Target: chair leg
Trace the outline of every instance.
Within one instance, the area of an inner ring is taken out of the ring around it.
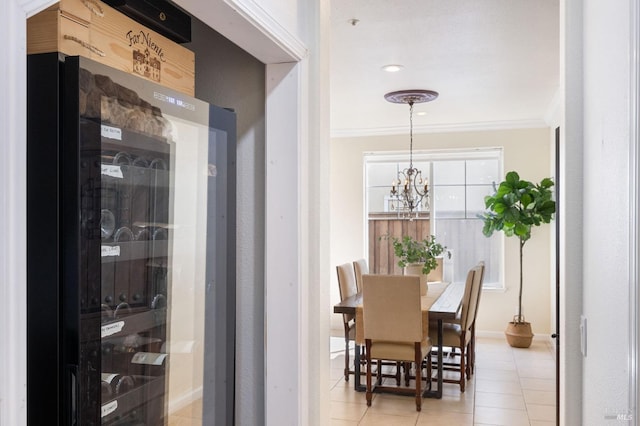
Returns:
[[[345,362],[344,373],[345,381],[348,382],[349,380],[349,360],[350,356],[349,351],[350,353],[349,346],[349,340],[347,336],[345,339]]]
[[[419,413],[421,411],[422,393],[421,394],[422,372],[422,363],[421,342],[415,342],[415,363],[416,369],[415,373],[416,391],[415,395],[416,405],[416,409]]]
[[[350,372],[349,367],[349,360],[350,356],[349,352],[349,325],[347,322],[343,322],[345,343],[345,362],[344,373],[345,381],[348,382],[349,380],[349,376]]]
[[[470,355],[471,359],[470,366],[471,370],[471,374],[475,374],[475,357],[476,359],[475,352],[476,347],[475,336],[475,321],[472,326],[471,333],[470,346],[471,344],[470,351]]]
[[[404,362],[403,365],[405,372],[405,386],[409,386],[410,384],[410,375],[411,363],[407,362]]]
[[[401,382],[401,370],[402,364],[401,362],[397,362],[396,365],[396,386],[400,386]]]
[[[467,346],[466,362],[466,366],[465,371],[467,380],[471,378],[471,374],[472,356],[472,350],[471,341]]]
[[[367,362],[366,371],[366,398],[367,406],[371,406],[372,398],[372,364],[370,354],[370,349],[371,341],[367,339],[365,343],[366,349],[366,358]]]
[[[460,359],[460,390],[463,394],[465,391],[466,379],[465,374],[466,368],[466,364],[465,362],[466,356],[465,352],[466,346],[464,343],[465,333],[464,335],[464,331],[461,335],[460,350],[461,350]]]

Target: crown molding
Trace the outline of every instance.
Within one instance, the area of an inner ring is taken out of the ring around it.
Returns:
[[[238,14],[262,33],[266,37],[272,41],[284,52],[290,56],[291,61],[297,62],[308,56],[308,50],[305,44],[295,35],[282,25],[267,11],[263,7],[253,0],[224,0],[226,4],[233,8]]]
[[[308,56],[308,49],[304,42],[269,11],[253,0],[174,0],[175,3],[263,63],[270,64],[298,62]]]
[[[492,121],[484,122],[479,122],[452,124],[438,124],[422,126],[414,126],[414,134],[425,133],[440,133],[463,132],[498,130],[528,129],[533,128],[545,128],[550,126],[544,119],[532,119],[530,120]],[[367,136],[378,136],[404,134],[408,131],[406,126],[396,126],[392,127],[365,128],[355,129],[331,129],[331,138],[339,138]]]
[[[16,0],[16,4],[18,4],[21,9],[25,12],[26,17],[30,17],[39,12],[56,3],[57,0]]]

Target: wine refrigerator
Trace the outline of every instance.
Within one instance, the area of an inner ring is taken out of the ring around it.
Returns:
[[[27,192],[27,408],[29,425],[102,425],[233,424],[235,295],[235,113],[82,57],[49,54],[28,55]]]

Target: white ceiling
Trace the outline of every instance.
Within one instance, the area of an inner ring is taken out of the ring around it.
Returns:
[[[435,101],[415,105],[414,112],[426,111],[424,116],[414,115],[414,132],[425,131],[542,126],[556,104],[559,85],[559,0],[331,0],[331,132],[334,137],[408,132],[409,123],[409,106],[385,102],[384,93],[406,89],[428,89],[437,91],[441,95]],[[388,64],[403,64],[404,70],[394,73],[382,72],[381,67]],[[353,18],[360,20],[354,27],[349,21]]]

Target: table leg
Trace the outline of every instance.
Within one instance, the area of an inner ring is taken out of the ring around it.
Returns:
[[[443,344],[442,346],[443,338],[443,323],[442,319],[437,319],[438,339],[437,367],[437,389],[435,390],[430,389],[423,392],[423,396],[427,398],[433,398],[440,399],[442,398],[443,376]],[[428,378],[430,385],[431,377]]]
[[[438,353],[437,357],[438,361],[437,371],[438,379],[437,397],[439,400],[442,396],[443,378],[443,343],[442,345],[443,339],[443,323],[442,319],[438,319]]]

